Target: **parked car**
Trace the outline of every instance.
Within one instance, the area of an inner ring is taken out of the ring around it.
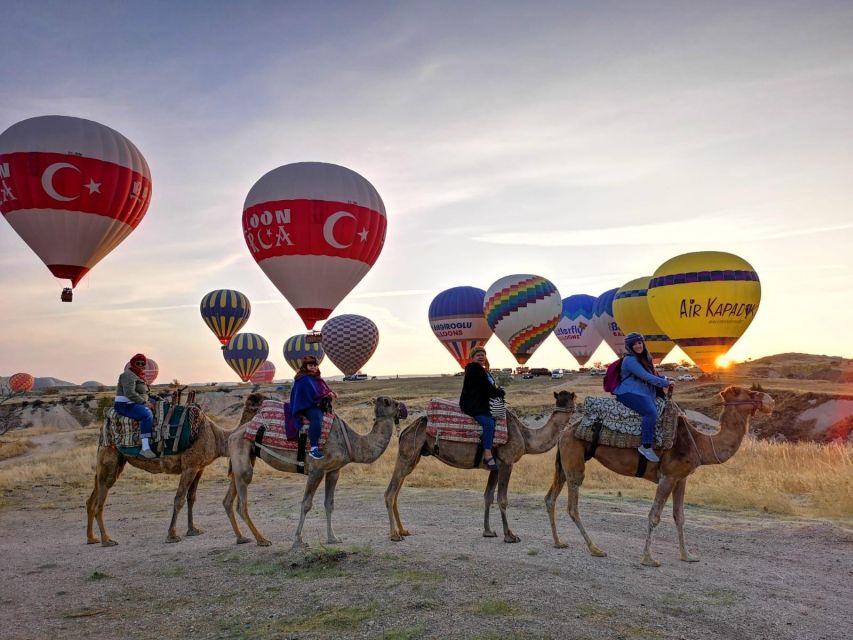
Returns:
[[[346,376],[342,379],[345,381],[360,381],[367,380],[368,378],[367,374],[361,373],[357,373],[349,376]]]
[[[604,376],[607,370],[603,369],[601,369],[593,368],[589,370],[589,375],[592,376]]]
[[[539,368],[531,368],[529,372],[535,376],[550,376],[552,371],[546,368],[541,367]]]
[[[535,377],[533,373],[531,372],[527,372],[523,374],[522,375],[522,379],[532,379]]]
[[[561,379],[564,377],[564,373],[562,369],[556,369],[551,372],[551,378],[554,379]]]
[[[679,376],[675,379],[678,381],[694,381],[696,378],[691,374],[684,374]]]

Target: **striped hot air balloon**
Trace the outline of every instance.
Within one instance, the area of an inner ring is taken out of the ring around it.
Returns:
[[[624,333],[616,321],[613,315],[613,300],[619,288],[613,288],[600,295],[596,300],[594,308],[594,325],[606,344],[618,355],[622,355],[625,351],[624,346]]]
[[[577,294],[566,298],[562,302],[562,311],[561,318],[555,330],[555,334],[560,342],[574,357],[581,366],[585,365],[602,342],[602,338],[593,324],[593,311],[596,298],[592,296],[583,294]]]
[[[250,378],[250,381],[255,384],[263,384],[272,382],[275,376],[276,368],[274,364],[266,359]]]
[[[558,324],[562,310],[562,303],[559,292],[551,282],[541,276],[525,274],[517,274],[504,277],[493,283],[486,293],[484,304],[484,313],[489,325],[497,336],[509,349],[519,364],[525,364],[528,360]]]
[[[303,358],[308,355],[314,356],[317,360],[318,364],[322,362],[325,356],[325,353],[320,342],[308,343],[305,334],[300,334],[291,337],[286,340],[283,346],[283,355],[288,365],[296,372],[301,367]]]
[[[659,364],[668,353],[675,347],[675,343],[669,338],[654,319],[649,306],[647,294],[649,283],[651,279],[649,276],[632,280],[619,288],[614,297],[612,306],[614,317],[619,326],[625,334],[635,332],[643,334],[646,346],[655,364]]]
[[[267,341],[261,336],[253,333],[237,333],[229,342],[223,351],[223,356],[231,368],[236,372],[243,382],[248,382],[252,376],[268,357],[269,349]]]
[[[152,194],[150,170],[142,154],[127,138],[113,129],[92,121],[75,117],[51,115],[31,118],[12,125],[0,137],[0,210],[13,228],[47,266],[55,277],[70,280],[73,288],[102,259],[122,242],[138,225],[147,211]]]
[[[11,376],[8,381],[8,385],[11,392],[15,394],[30,391],[33,387],[35,380],[33,376],[24,372],[18,372]]]
[[[375,188],[364,178],[352,170],[337,165],[317,162],[302,162],[278,167],[260,178],[247,195],[242,218],[244,237],[251,254],[263,271],[295,309],[309,330],[319,320],[326,319],[340,302],[370,270],[382,249],[386,231],[385,207]]]
[[[200,304],[200,313],[205,323],[224,347],[230,340],[246,323],[251,313],[251,305],[247,297],[239,291],[227,289],[221,289],[210,292],[203,297]]]
[[[143,377],[144,381],[149,385],[153,384],[157,378],[159,374],[159,367],[156,361],[155,361],[149,357],[146,360],[146,365],[144,370]]]
[[[469,286],[459,286],[441,292],[431,302],[428,313],[429,322],[434,334],[456,360],[463,369],[469,363],[468,354],[474,346],[484,346],[493,333],[486,320],[482,310],[486,292],[481,289]]]
[[[378,327],[368,318],[351,313],[331,318],[325,322],[322,328],[322,348],[335,366],[347,376],[355,374],[366,364],[377,348],[379,339]]]

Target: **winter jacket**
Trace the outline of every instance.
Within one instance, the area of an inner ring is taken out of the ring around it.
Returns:
[[[148,394],[149,389],[147,384],[132,371],[127,368],[119,377],[117,382],[116,393],[117,401],[124,401],[139,404],[145,404],[149,401]],[[126,398],[126,400],[119,400],[119,398]]]
[[[666,388],[671,384],[665,377],[654,375],[645,369],[637,357],[629,354],[624,357],[621,364],[620,373],[621,384],[615,390],[616,396],[629,393],[647,397],[654,401],[656,397],[656,387]]]
[[[304,375],[294,381],[290,397],[290,410],[295,415],[311,407],[319,407],[322,399],[331,396],[331,390],[322,378],[316,376]]]
[[[503,398],[505,394],[504,390],[498,387],[483,366],[475,362],[471,362],[465,368],[464,382],[459,401],[461,410],[470,416],[485,415],[490,415],[489,398]]]

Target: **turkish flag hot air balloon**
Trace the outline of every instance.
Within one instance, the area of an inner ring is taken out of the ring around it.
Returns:
[[[429,307],[428,316],[433,333],[459,364],[463,368],[469,363],[468,353],[475,346],[484,346],[493,333],[487,322],[483,312],[485,293],[482,289],[469,286],[459,286],[441,292],[434,298]]]
[[[250,381],[255,384],[263,384],[272,382],[275,376],[276,368],[272,362],[266,360],[255,372],[250,378]]]
[[[593,311],[596,298],[592,296],[583,294],[577,294],[566,298],[562,302],[562,311],[561,318],[555,330],[555,334],[560,342],[574,357],[581,366],[585,365],[603,340],[593,324]]]
[[[200,306],[200,312],[204,321],[223,346],[227,345],[230,340],[246,323],[251,313],[251,305],[247,297],[239,291],[224,289],[209,292],[203,297]]]
[[[321,342],[323,349],[335,366],[347,376],[357,373],[368,361],[378,346],[379,334],[377,326],[368,318],[351,313],[331,318],[324,323]]]
[[[0,210],[11,226],[47,266],[54,276],[71,281],[74,288],[89,270],[125,239],[138,225],[147,211],[152,194],[150,170],[142,154],[128,139],[113,129],[92,121],[74,117],[53,115],[31,118],[14,124],[0,135]]]
[[[303,162],[278,167],[260,178],[251,189],[245,201],[242,220],[245,240],[254,259],[268,277],[295,309],[309,330],[317,321],[326,319],[340,302],[370,270],[382,249],[386,231],[386,215],[383,202],[376,190],[367,180],[352,170],[337,165],[317,162]]]
[[[615,294],[612,305],[614,317],[619,326],[625,334],[635,332],[643,334],[646,346],[655,364],[659,364],[668,353],[675,347],[675,343],[669,338],[654,319],[649,306],[647,292],[651,277],[644,277],[632,280],[621,287]]]
[[[559,292],[551,282],[541,276],[524,274],[505,276],[493,283],[486,293],[484,304],[484,313],[489,325],[497,336],[508,348],[519,364],[524,365],[535,351],[555,328],[560,320],[562,309],[562,303]]]
[[[144,368],[143,378],[147,385],[151,385],[157,378],[159,374],[159,367],[156,361],[150,358],[147,358],[146,363],[145,370]]]
[[[35,380],[33,376],[27,373],[21,372],[12,375],[9,379],[8,383],[10,391],[15,394],[30,391],[33,387]]]
[[[613,300],[619,288],[614,288],[603,293],[596,300],[594,308],[594,326],[605,342],[617,355],[621,355],[625,353],[624,344],[624,333],[616,321],[613,315]]]
[[[305,334],[301,334],[290,337],[286,340],[283,347],[283,355],[288,365],[296,372],[301,367],[303,358],[308,355],[315,356],[319,365],[323,361],[325,354],[320,342],[308,342]]]
[[[656,321],[678,346],[706,373],[715,370],[718,358],[726,353],[747,329],[757,313],[761,295],[761,287],[757,273],[747,261],[730,253],[710,251],[679,255],[663,263],[655,272],[649,284],[648,293],[649,306]]]
[[[233,336],[223,351],[223,356],[231,368],[236,372],[243,382],[248,382],[252,376],[268,357],[269,353],[268,343],[262,336],[251,333],[239,333]]]

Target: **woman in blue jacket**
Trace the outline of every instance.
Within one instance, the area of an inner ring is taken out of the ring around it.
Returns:
[[[660,462],[659,458],[653,450],[655,426],[657,419],[657,411],[655,403],[658,388],[673,386],[673,382],[664,377],[656,375],[652,358],[645,345],[644,335],[637,333],[628,333],[624,342],[627,353],[623,358],[620,369],[620,383],[615,392],[617,399],[624,405],[640,414],[642,418],[641,446],[637,450],[651,462]]]
[[[308,434],[310,446],[309,455],[315,459],[322,459],[323,455],[318,447],[322,428],[324,412],[332,413],[332,400],[337,396],[329,387],[321,377],[317,359],[310,355],[303,358],[301,366],[295,377],[290,397],[290,410],[293,415],[305,417],[309,423]]]

